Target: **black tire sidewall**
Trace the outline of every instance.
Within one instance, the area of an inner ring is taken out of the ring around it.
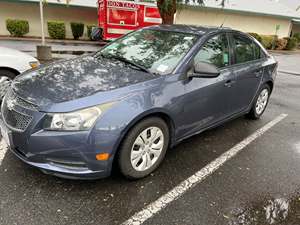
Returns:
[[[0,69],[0,77],[3,76],[5,76],[11,79],[12,80],[18,75],[13,72],[9,70],[4,69]]]
[[[141,121],[132,128],[129,131],[125,137],[120,147],[118,157],[118,162],[121,173],[126,177],[130,179],[137,179],[142,178],[148,175],[154,171],[160,165],[164,158],[169,144],[169,129],[166,123],[161,119],[157,117],[151,117]],[[158,159],[152,167],[144,171],[137,171],[132,167],[131,162],[131,152],[132,146],[134,142],[140,133],[147,128],[151,127],[153,126],[157,127],[161,129],[164,135],[164,145],[161,154]]]

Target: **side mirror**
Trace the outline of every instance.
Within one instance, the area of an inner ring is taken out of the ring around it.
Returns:
[[[203,78],[211,78],[218,77],[220,74],[220,72],[218,68],[212,64],[203,62],[199,62],[194,64],[194,71],[189,74],[188,73],[188,77]]]

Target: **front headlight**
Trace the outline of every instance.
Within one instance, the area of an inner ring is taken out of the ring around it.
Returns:
[[[114,103],[107,103],[105,104],[88,108],[77,111],[66,113],[60,113],[48,114],[46,119],[44,123],[44,127],[43,128],[47,130],[68,131],[81,131],[90,129],[93,125],[98,117],[100,117],[103,112],[111,107]]]

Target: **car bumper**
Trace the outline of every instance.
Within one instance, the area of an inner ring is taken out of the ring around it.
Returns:
[[[109,153],[108,149],[112,150],[114,144],[114,140],[102,141],[102,145],[96,144],[89,132],[57,132],[40,130],[29,135],[25,133],[15,132],[7,126],[0,116],[0,124],[2,136],[8,144],[11,151],[20,159],[24,162],[34,167],[39,168],[42,172],[64,178],[73,179],[94,179],[103,178],[109,176],[111,172],[112,163],[113,159],[112,155],[107,161],[100,161],[96,160],[96,154],[102,153],[101,149]]]

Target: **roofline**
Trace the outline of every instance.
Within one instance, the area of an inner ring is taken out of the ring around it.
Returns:
[[[65,4],[51,2],[47,2],[46,4],[58,6],[63,7],[69,7],[82,8],[86,8],[95,9],[97,8],[96,4],[95,7],[91,6],[74,5],[70,4],[69,5]],[[33,4],[39,4],[39,2],[36,2],[28,0],[0,0],[0,2],[16,3]]]
[[[201,10],[206,9],[213,11],[224,11],[238,14],[242,14],[257,15],[269,17],[273,17],[285,19],[300,19],[300,14],[299,17],[287,16],[275,14],[267,14],[258,12],[254,12],[242,10],[233,9],[223,8],[218,8],[209,6],[197,5],[191,5],[181,4],[181,9],[188,8],[196,8]]]

